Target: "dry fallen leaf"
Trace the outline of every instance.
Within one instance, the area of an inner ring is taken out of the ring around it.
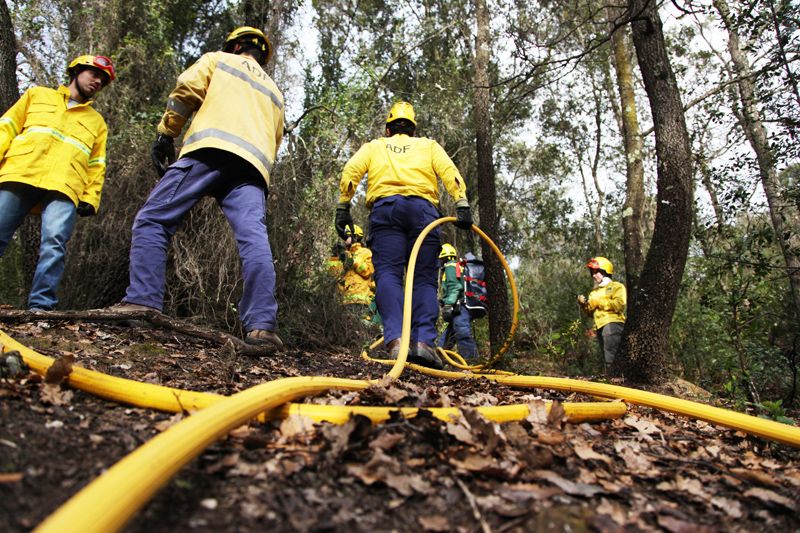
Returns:
[[[460,417],[456,421],[447,423],[446,428],[447,432],[461,442],[470,445],[476,445],[478,442],[471,429],[464,418]]]
[[[383,453],[381,449],[376,449],[370,461],[364,465],[358,464],[347,464],[346,469],[349,474],[358,478],[368,486],[381,481],[404,496],[410,496],[415,492],[422,494],[429,494],[432,489],[429,483],[422,479],[420,475],[403,473],[401,464],[393,458]]]
[[[643,454],[639,443],[630,441],[618,441],[614,443],[615,450],[625,463],[627,467],[633,474],[644,475],[651,475],[655,470],[651,461],[647,456]]]
[[[42,386],[40,398],[44,403],[59,406],[69,405],[73,397],[73,391],[69,390],[62,390],[59,384],[44,383]]]
[[[157,423],[153,426],[158,432],[163,432],[179,422],[184,419],[184,414],[179,412],[174,414],[168,419],[161,421]]]
[[[388,450],[393,448],[405,439],[404,435],[397,433],[387,433],[385,432],[380,434],[369,443],[370,448],[377,449]]]
[[[53,364],[47,369],[44,379],[45,383],[57,385],[63,382],[72,371],[72,366],[74,358],[73,354],[67,353],[55,360]]]
[[[526,420],[535,426],[546,425],[548,421],[548,410],[546,402],[542,400],[537,400],[526,404],[529,410],[529,414],[526,418]]]
[[[635,415],[630,414],[622,420],[625,424],[638,430],[640,434],[644,439],[644,440],[651,441],[652,439],[651,435],[661,433],[661,429],[659,428],[652,422],[643,418],[638,417]]]
[[[603,493],[604,489],[598,485],[592,485],[581,483],[575,483],[564,478],[552,471],[544,470],[538,470],[533,473],[536,477],[544,479],[555,485],[567,494],[588,497],[592,497],[599,493]]]
[[[280,425],[281,438],[287,441],[294,439],[300,436],[304,436],[315,431],[314,426],[314,422],[312,418],[300,415],[292,414],[285,418]]]
[[[740,502],[731,499],[718,496],[713,496],[710,501],[713,505],[727,513],[732,519],[740,519],[744,514],[742,510]]]
[[[764,471],[744,468],[731,468],[730,472],[741,478],[764,485],[772,487],[778,487],[779,485],[775,479]]]
[[[685,477],[681,476],[677,476],[674,483],[676,490],[688,493],[697,497],[703,500],[709,500],[709,495],[705,490],[702,483],[698,480],[694,478]]]
[[[627,521],[627,514],[622,506],[611,502],[604,498],[601,498],[601,503],[594,510],[599,514],[609,516],[617,525],[624,525]]]
[[[431,516],[421,516],[417,518],[421,526],[427,531],[432,531],[443,532],[451,530],[448,519],[446,517],[441,515],[433,515]]]
[[[790,499],[775,492],[770,490],[757,487],[753,488],[749,489],[744,493],[744,496],[757,498],[758,499],[765,503],[770,503],[782,506],[792,511],[797,511],[797,504]]]
[[[611,464],[611,459],[609,456],[595,452],[591,446],[592,445],[578,443],[573,446],[574,451],[579,458],[583,460],[598,460],[606,463],[607,464]]]
[[[667,531],[671,533],[709,533],[718,531],[716,527],[707,526],[678,519],[672,516],[666,515],[659,515],[657,518],[658,524]]]

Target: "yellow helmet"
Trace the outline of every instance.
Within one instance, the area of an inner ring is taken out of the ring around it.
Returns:
[[[103,86],[105,86],[115,79],[115,72],[113,62],[107,56],[97,55],[81,55],[72,60],[67,67],[67,72],[69,76],[73,76],[76,70],[79,66],[94,68],[104,72],[108,77],[106,81],[104,81]]]
[[[609,275],[613,275],[613,265],[610,260],[606,258],[601,256],[597,256],[590,259],[587,264],[587,268],[594,270],[602,270]]]
[[[457,256],[457,252],[454,246],[448,243],[442,245],[441,251],[438,257],[441,259],[446,258],[451,258],[449,257],[456,258]]]
[[[243,42],[251,43],[257,45],[264,53],[264,58],[262,65],[266,64],[270,60],[272,53],[272,46],[269,40],[263,32],[256,28],[248,26],[242,26],[231,32],[228,36],[223,47],[223,51],[232,53],[236,43]]]
[[[354,234],[357,239],[361,239],[364,237],[364,233],[362,227],[358,225],[354,224],[353,223],[354,233]],[[351,233],[350,226],[346,226],[345,229],[345,234],[349,236],[351,235]]]
[[[416,128],[415,112],[413,107],[410,103],[403,101],[399,101],[393,105],[389,112],[386,121],[386,125],[396,120],[403,119],[409,120]]]

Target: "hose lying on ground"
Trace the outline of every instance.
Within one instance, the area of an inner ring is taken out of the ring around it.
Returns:
[[[41,524],[37,531],[109,531],[121,528],[146,501],[177,471],[214,441],[258,414],[278,407],[290,400],[331,389],[360,390],[384,380],[367,381],[320,377],[296,377],[281,379],[262,384],[217,401],[168,429],[127,456],[82,490]],[[701,404],[628,388],[563,378],[505,375],[494,373],[473,374],[434,370],[408,365],[434,376],[462,379],[483,378],[518,387],[534,387],[579,392],[612,398],[618,398],[688,416],[692,416],[800,447],[800,429]],[[448,217],[433,222],[423,230],[412,249],[406,280],[404,312],[399,355],[385,377],[397,379],[406,365],[411,334],[411,300],[414,266],[422,241],[433,228],[454,218]],[[510,334],[500,351],[489,360],[491,364],[507,350],[516,327],[518,300],[512,274],[500,252],[487,236],[473,225],[473,230],[488,242],[501,260],[509,276],[514,297],[514,316]],[[201,404],[207,397],[181,396],[181,406],[185,400]]]

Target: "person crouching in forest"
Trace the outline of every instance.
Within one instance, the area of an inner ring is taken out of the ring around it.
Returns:
[[[69,83],[56,89],[32,86],[0,119],[0,256],[2,256],[14,233],[30,212],[41,212],[41,241],[38,260],[28,300],[28,308],[32,310],[53,310],[57,304],[57,290],[65,269],[66,245],[73,232],[77,216],[93,216],[98,212],[106,168],[107,126],[102,116],[92,106],[94,96],[116,78],[112,60],[104,56],[82,55],[70,62],[67,68]]]
[[[372,260],[372,252],[363,244],[364,234],[362,227],[354,224],[352,228],[348,226],[345,233],[348,238],[344,244],[337,243],[332,251],[333,255],[329,259],[327,263],[328,271],[338,279],[337,287],[342,297],[342,302],[353,316],[366,323],[380,325],[381,321],[374,300],[375,283],[372,278],[374,271]]]
[[[416,118],[414,109],[409,102],[397,102],[391,107],[385,122],[385,136],[364,144],[344,165],[340,182],[340,196],[335,217],[336,231],[342,239],[346,239],[346,228],[354,226],[349,206],[363,177],[367,176],[366,206],[370,208],[368,245],[372,251],[375,274],[377,307],[383,321],[385,348],[394,359],[399,355],[404,303],[404,278],[412,249],[417,238],[426,226],[440,217],[438,177],[456,203],[456,226],[468,231],[472,224],[472,216],[466,194],[466,185],[456,166],[441,146],[434,140],[416,136]],[[440,228],[435,228],[425,238],[419,250],[414,271],[409,362],[435,368],[444,367],[433,346],[437,336],[436,323],[438,316],[437,290],[438,258],[440,243]]]
[[[626,289],[623,284],[612,280],[613,270],[613,264],[607,258],[599,256],[590,259],[586,265],[589,270],[594,281],[594,286],[588,297],[578,294],[577,301],[586,314],[592,317],[594,321],[601,352],[607,369],[614,361],[621,339],[625,317],[624,313],[626,305]]]
[[[245,342],[266,347],[270,352],[284,347],[276,332],[277,302],[274,294],[275,273],[266,224],[266,204],[270,175],[284,132],[284,98],[264,68],[272,53],[271,43],[260,29],[242,26],[228,35],[222,51],[207,53],[178,77],[177,86],[170,95],[152,147],[152,157],[157,170],[162,176],[134,220],[130,257],[130,283],[123,301],[111,308],[115,311],[130,312],[162,309],[163,305],[167,250],[170,240],[191,208],[205,196],[214,196],[232,228],[242,262],[243,292],[239,305],[240,315],[246,333]],[[194,113],[194,117],[184,138],[179,160],[175,161],[174,139]]]

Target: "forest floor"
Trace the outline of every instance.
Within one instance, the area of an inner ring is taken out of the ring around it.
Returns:
[[[313,403],[464,407],[464,417],[447,424],[427,414],[374,425],[360,416],[343,425],[303,423],[295,419],[242,426],[190,462],[134,516],[125,531],[150,533],[172,531],[642,531],[797,531],[800,526],[800,450],[702,422],[632,405],[621,420],[574,424],[534,412],[527,420],[500,424],[487,422],[469,407],[521,403],[536,405],[539,400],[589,401],[593,398],[545,390],[519,390],[481,380],[441,380],[407,369],[396,383],[359,392],[332,392],[307,400]],[[121,405],[65,387],[46,386],[38,375],[30,373],[0,380],[0,532],[29,531],[110,466],[184,416]],[[96,323],[41,320],[3,326],[4,331],[23,344],[54,358],[73,353],[77,365],[120,377],[173,387],[228,395],[280,377],[321,375],[361,379],[380,378],[389,368],[348,353],[310,353],[292,350],[267,357],[247,357],[171,331]],[[657,391],[684,396],[689,389],[673,387]]]

